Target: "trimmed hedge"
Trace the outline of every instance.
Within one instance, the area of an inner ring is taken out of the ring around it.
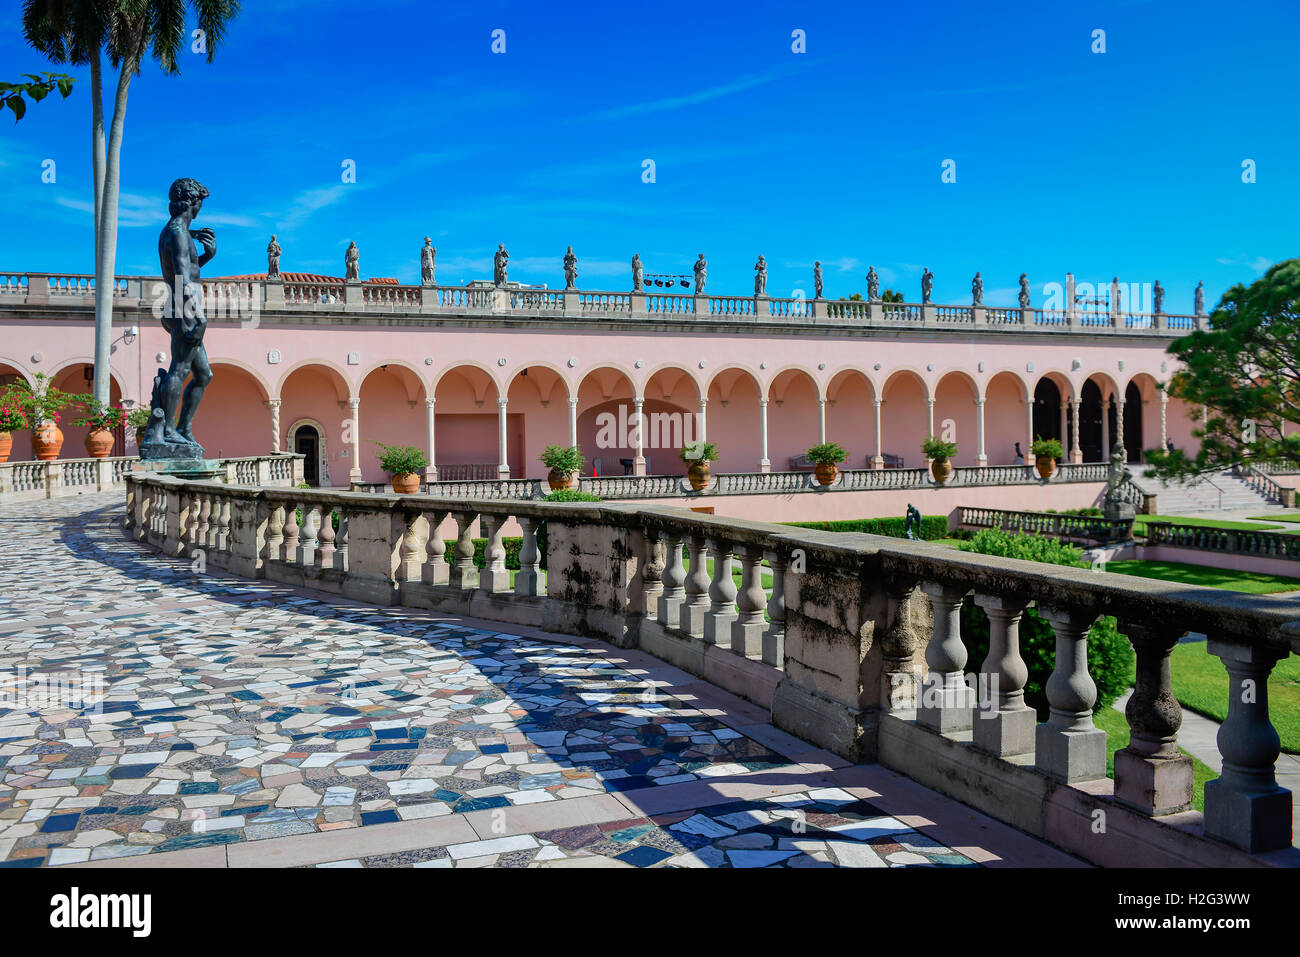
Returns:
[[[902,517],[858,519],[814,522],[787,522],[782,524],[795,527],[837,532],[857,532],[899,538],[905,537],[906,518]],[[920,532],[921,539],[932,540],[949,537],[948,520],[946,516],[931,515],[922,517]]]
[[[519,556],[523,541],[522,537],[504,537],[502,541],[505,548],[505,564],[507,569],[516,570],[520,569]],[[474,546],[474,564],[481,569],[486,567],[485,551],[488,542],[487,538],[477,538],[473,540]],[[455,540],[446,540],[446,551],[443,559],[449,564],[454,563]]]

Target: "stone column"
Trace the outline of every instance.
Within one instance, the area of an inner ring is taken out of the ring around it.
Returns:
[[[1124,420],[1125,404],[1123,400],[1117,396],[1115,401],[1116,415],[1116,433],[1115,440],[1119,447],[1123,448],[1127,451],[1127,446],[1125,440],[1125,427]]]
[[[932,436],[935,434],[934,427],[934,413],[935,399],[932,397],[927,398],[928,414],[928,429],[927,436]]]
[[[1103,396],[1101,403],[1101,439],[1102,461],[1107,462],[1109,461],[1111,450],[1109,422],[1109,409],[1111,401],[1110,396]]]
[[[537,523],[533,517],[517,515],[515,517],[523,532],[523,539],[519,554],[519,569],[516,573],[514,593],[520,596],[537,596],[540,590],[540,553],[537,541]]]
[[[1060,418],[1060,436],[1062,447],[1068,457],[1070,449],[1068,423],[1068,415],[1069,401],[1063,395],[1059,406]]]
[[[1024,448],[1024,456],[1026,464],[1032,466],[1035,462],[1035,457],[1031,451],[1032,445],[1035,439],[1033,425],[1033,399],[1026,400],[1027,417],[1026,426],[1027,430],[1026,435],[1026,442]]]
[[[741,587],[737,596],[737,615],[731,626],[731,650],[741,656],[758,658],[762,656],[764,637],[767,627],[764,617],[764,607],[767,602],[767,596],[762,584],[763,548],[757,545],[744,545],[739,550],[742,567]]]
[[[708,402],[708,398],[700,398],[699,400],[697,424],[698,422],[698,430],[697,441],[705,442],[707,434],[706,421],[706,411]]]
[[[578,445],[577,434],[577,411],[578,399],[575,395],[568,398],[568,417],[569,439],[569,446],[572,447]]]
[[[1167,437],[1167,412],[1168,396],[1166,390],[1160,390],[1160,447],[1162,450],[1166,449]]]
[[[280,416],[281,400],[277,398],[268,400],[267,404],[270,410],[271,438],[271,450],[273,454],[281,452]]]
[[[428,585],[443,586],[449,584],[449,566],[445,559],[446,543],[438,530],[448,513],[441,510],[434,510],[424,513],[428,532],[426,539],[426,555],[421,571],[421,580]]]
[[[765,397],[759,398],[760,416],[761,457],[759,463],[759,473],[770,473],[770,463],[768,451],[768,406],[769,400]]]
[[[426,411],[427,455],[429,463],[425,470],[425,482],[437,482],[437,476],[435,449],[435,407],[436,399],[431,397],[425,399]]]
[[[766,664],[784,668],[785,610],[785,575],[786,563],[784,555],[774,550],[764,552],[764,557],[771,568],[773,581],[772,591],[767,604],[768,626],[763,636],[762,649],[762,659]]]
[[[1083,460],[1083,454],[1080,447],[1080,418],[1081,400],[1075,399],[1072,404],[1073,412],[1073,421],[1074,431],[1072,445],[1070,456],[1073,463],[1081,463]]]
[[[1288,654],[1287,649],[1246,645],[1210,637],[1207,651],[1221,659],[1229,674],[1228,716],[1218,731],[1217,744],[1223,759],[1221,777],[1205,784],[1205,834],[1253,854],[1292,847],[1292,793],[1277,784],[1274,767],[1280,752],[1280,737],[1268,718],[1267,680],[1274,665]]]
[[[480,518],[481,529],[487,541],[485,549],[485,566],[480,575],[480,586],[490,592],[508,592],[510,588],[510,576],[505,564],[505,549],[503,541],[503,532],[507,518],[503,516],[483,514]]]
[[[641,476],[646,475],[646,464],[644,454],[644,443],[645,421],[643,415],[643,398],[635,398],[634,403],[634,409],[636,420],[636,445],[634,461],[634,475]]]
[[[977,592],[975,600],[988,615],[990,631],[989,652],[981,667],[981,676],[989,681],[988,702],[975,710],[972,745],[996,756],[1033,755],[1035,740],[1036,713],[1024,703],[1024,688],[1028,675],[1028,669],[1020,654],[1018,627],[1025,604],[1022,600]]]
[[[507,397],[498,397],[498,431],[499,453],[498,476],[503,480],[510,478],[510,470],[508,462],[507,443]]]
[[[351,412],[352,438],[352,462],[349,474],[350,483],[359,483],[362,479],[362,471],[360,465],[360,446],[359,409],[359,397],[351,397],[349,401]]]
[[[826,434],[826,399],[818,397],[819,428],[819,443],[824,443],[827,441]]]
[[[724,539],[710,538],[707,544],[713,559],[714,567],[708,590],[709,605],[704,620],[703,640],[708,644],[718,644],[730,637],[731,625],[737,620],[735,602],[737,591],[731,572],[733,549],[732,543]]]
[[[976,400],[977,410],[977,440],[978,444],[977,467],[986,468],[988,463],[985,446],[985,399],[982,397]]]
[[[1055,635],[1055,667],[1045,687],[1051,713],[1048,722],[1038,726],[1036,732],[1036,766],[1055,779],[1069,783],[1106,778],[1106,733],[1093,725],[1092,714],[1097,695],[1096,686],[1087,669],[1087,639],[1089,631],[1097,617],[1095,611],[1066,608],[1047,608],[1040,606],[1039,615],[1050,623]]]
[[[1173,648],[1184,633],[1182,629],[1121,621],[1118,629],[1129,638],[1136,654],[1136,683],[1124,711],[1131,730],[1129,746],[1114,754],[1114,795],[1117,802],[1149,816],[1160,816],[1188,810],[1192,805],[1193,767],[1191,758],[1180,753],[1177,744],[1177,732],[1181,724],[1181,708],[1172,691],[1170,656]]]
[[[449,570],[449,587],[461,590],[469,590],[479,587],[479,570],[474,562],[474,544],[471,532],[477,516],[475,512],[454,512],[453,517],[457,526],[457,539],[454,549],[454,561]]]
[[[642,596],[642,608],[647,618],[656,618],[659,601],[664,591],[663,574],[667,563],[665,544],[659,535],[649,533],[644,536],[644,544],[646,552],[644,568],[641,575],[643,587]]]
[[[940,733],[964,731],[971,729],[973,711],[977,703],[973,691],[966,683],[964,669],[969,655],[961,638],[960,621],[962,603],[969,590],[961,586],[924,582],[921,587],[931,603],[934,621],[932,637],[927,645],[925,657],[929,672],[925,679],[916,715],[918,724]]]
[[[874,410],[876,442],[876,450],[872,464],[874,469],[880,470],[884,468],[883,449],[882,416],[881,411],[882,403],[881,399],[877,398],[873,400]]]
[[[886,588],[889,597],[890,613],[888,628],[876,630],[883,657],[880,698],[889,712],[914,711],[922,679],[921,667],[915,658],[922,639],[922,630],[928,623],[920,617],[926,610],[914,579],[899,579],[887,583]]]

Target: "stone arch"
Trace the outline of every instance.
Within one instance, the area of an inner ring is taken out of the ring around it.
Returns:
[[[1029,419],[1032,412],[1032,396],[1024,379],[1015,369],[999,369],[992,373],[984,384],[986,452],[988,465],[1007,465],[1016,463],[1016,448],[1018,443],[1022,461],[1029,461],[1033,427]]]
[[[272,419],[268,404],[270,397],[266,382],[244,364],[221,359],[209,362],[214,374],[196,413],[194,426],[196,437],[211,457],[238,457],[268,454],[272,448]]]
[[[333,483],[330,468],[330,454],[328,433],[323,424],[313,418],[300,418],[289,425],[286,434],[285,451],[292,453],[298,452],[300,430],[307,426],[316,432],[316,454],[313,462],[304,450],[304,480],[317,487],[330,487]]]
[[[425,393],[424,384],[418,371],[405,362],[379,363],[367,371],[360,381],[357,394],[360,429],[360,464],[363,482],[384,482],[387,478],[378,461],[381,450],[376,443],[393,446],[410,446],[425,449],[427,440]]]
[[[434,374],[429,387],[429,395],[435,395],[443,380],[447,375],[453,373],[464,374],[461,370],[471,368],[479,370],[493,386],[504,394],[496,371],[491,367],[474,359],[466,359],[457,361],[440,369]]]
[[[929,431],[929,411],[928,402],[931,392],[923,375],[913,367],[894,368],[882,385],[881,434],[881,447],[883,455],[892,457],[894,462],[901,460],[905,467],[915,467],[925,463],[921,447]]]
[[[804,455],[810,447],[821,442],[821,401],[825,396],[814,375],[802,366],[789,366],[780,370],[770,379],[767,391],[768,407],[769,457],[774,471],[788,471],[792,466],[792,461]]]
[[[543,363],[532,363],[512,376],[507,387],[507,405],[510,415],[523,414],[523,448],[520,461],[511,460],[512,469],[519,469],[519,474],[532,478],[543,478],[547,470],[539,461],[545,447],[552,445],[565,447],[569,445],[568,415],[569,383],[558,367]]]
[[[841,468],[870,468],[876,447],[875,410],[876,385],[862,369],[849,367],[837,371],[828,381],[826,389],[827,440],[839,442],[849,454],[848,459]]]
[[[641,395],[648,398],[647,389],[652,381],[668,372],[678,372],[691,383],[697,404],[699,396],[706,394],[706,387],[695,372],[682,363],[669,361],[654,366],[645,374],[641,389]]]
[[[93,382],[85,378],[85,373],[93,369],[93,359],[87,357],[65,359],[50,375],[49,386],[71,393],[88,394],[93,393]],[[75,406],[64,411],[59,420],[59,427],[65,438],[59,458],[81,458],[87,455],[84,444],[91,428],[73,424],[73,420],[81,414],[81,407]],[[110,380],[109,401],[111,405],[121,405],[124,393],[123,384],[116,371],[109,369]],[[134,454],[134,435],[131,436],[131,449],[127,447],[126,431],[123,427],[115,432],[115,443],[110,455]]]
[[[700,384],[694,375],[680,364],[664,363],[652,370],[642,386],[644,423],[643,452],[647,474],[680,474],[682,468],[680,454],[685,444],[700,437],[699,418]]]
[[[583,449],[589,468],[597,475],[621,475],[633,471],[635,455],[635,400],[640,395],[634,376],[619,364],[603,363],[588,368],[578,382],[575,392],[578,400],[576,410],[578,445]]]
[[[932,394],[934,398],[934,434],[957,443],[958,452],[952,459],[954,466],[977,466],[980,448],[979,437],[979,413],[978,402],[981,397],[980,383],[965,370],[954,369],[942,373],[934,384]]]
[[[734,472],[751,472],[762,467],[762,429],[760,399],[764,393],[759,378],[747,366],[732,364],[718,370],[709,378],[704,429],[707,439],[717,445],[719,457],[714,467],[717,471]],[[772,421],[772,407],[770,403],[767,410],[769,429]]]
[[[432,388],[435,399],[435,456],[439,479],[496,478],[500,463],[498,398],[505,395],[494,373],[481,363],[467,360],[440,370]],[[511,413],[507,409],[507,464],[513,463],[512,468],[522,468],[524,453],[524,418],[522,412]]]
[[[335,363],[326,359],[304,359],[293,364],[284,371],[276,384],[272,398],[282,398],[285,386],[293,375],[308,367],[328,371],[326,377],[339,395],[339,401],[344,401],[355,393],[353,384],[347,373]]]
[[[279,447],[282,451],[291,451],[287,438],[289,425],[307,417],[322,425],[322,444],[328,449],[329,459],[321,472],[333,480],[349,475],[354,465],[353,456],[352,412],[350,401],[354,394],[352,385],[340,367],[328,361],[294,363],[281,378],[271,401],[278,401]],[[357,410],[361,423],[360,440],[365,438],[364,407]],[[249,453],[266,451],[266,446],[259,443],[260,447]]]
[[[408,401],[418,401],[424,399],[429,393],[423,374],[418,367],[403,359],[388,359],[371,364],[359,377],[358,395],[366,380],[378,369],[400,367],[410,373],[409,377],[404,376],[401,380],[407,391]]]

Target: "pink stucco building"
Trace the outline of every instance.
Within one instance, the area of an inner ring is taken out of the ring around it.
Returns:
[[[691,295],[420,286],[285,274],[276,282],[257,276],[207,280],[209,329],[205,341],[215,376],[196,418],[195,433],[211,456],[246,456],[280,450],[306,453],[308,481],[328,487],[383,479],[376,442],[425,447],[440,478],[541,477],[544,446],[578,444],[599,474],[647,473],[680,474],[677,452],[688,438],[706,438],[720,446],[716,472],[780,471],[821,439],[835,440],[850,451],[849,469],[924,464],[920,443],[933,432],[958,442],[957,466],[1011,464],[1035,435],[1063,438],[1073,461],[1103,461],[1122,432],[1130,460],[1167,441],[1192,449],[1199,418],[1160,389],[1176,368],[1165,347],[1205,317],[1061,312],[1034,309]],[[49,374],[60,388],[86,392],[94,342],[92,280],[83,276],[0,273],[0,377]],[[157,279],[126,276],[117,281],[112,358],[113,399],[148,404],[153,375],[168,363],[168,340],[155,315]],[[83,430],[66,425],[65,458],[82,455]],[[19,435],[12,458],[30,458],[30,439]],[[646,416],[638,447],[637,412]]]

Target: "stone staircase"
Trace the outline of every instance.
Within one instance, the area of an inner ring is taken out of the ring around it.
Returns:
[[[1279,508],[1279,503],[1258,492],[1228,471],[1222,472],[1196,480],[1168,485],[1145,474],[1145,467],[1131,466],[1136,483],[1145,490],[1156,494],[1159,514],[1180,515],[1200,512],[1257,509],[1263,511]]]

